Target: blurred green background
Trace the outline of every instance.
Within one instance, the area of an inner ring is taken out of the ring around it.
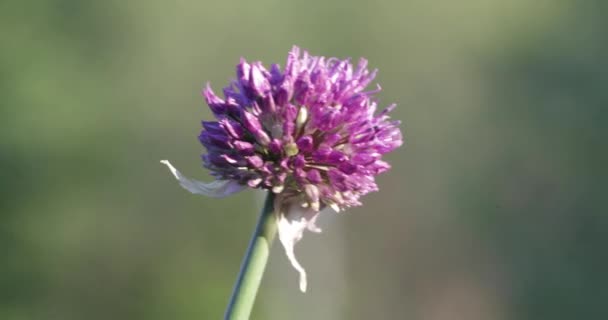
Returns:
[[[0,319],[220,319],[261,204],[261,195],[251,190],[225,200],[211,200],[183,191],[159,160],[168,158],[185,173],[202,180],[210,178],[200,165],[199,120],[211,118],[199,92],[207,80],[218,90],[232,78],[239,57],[282,64],[294,43],[317,55],[369,58],[371,67],[380,68],[381,104],[399,103],[393,117],[403,120],[406,146],[387,157],[395,169],[377,179],[382,192],[365,196],[364,206],[321,219],[322,235],[307,234],[296,249],[310,276],[308,294],[298,293],[296,275],[278,245],[274,247],[253,319],[480,319],[607,319],[608,294],[607,207],[608,39],[605,1],[369,1],[151,1],[3,0],[0,5]]]

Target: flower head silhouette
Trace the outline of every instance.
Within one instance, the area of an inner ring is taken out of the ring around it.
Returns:
[[[403,144],[399,121],[389,120],[389,113],[396,105],[391,105],[378,113],[374,96],[380,89],[365,91],[377,72],[367,70],[367,60],[361,59],[356,67],[349,61],[310,55],[295,46],[289,54],[284,70],[274,63],[268,71],[260,62],[249,63],[242,59],[236,68],[236,79],[223,90],[223,99],[215,94],[209,85],[202,92],[216,120],[203,122],[199,139],[206,151],[202,156],[203,164],[217,180],[210,183],[200,182],[186,178],[167,161],[163,160],[184,188],[194,193],[215,197],[224,197],[248,187],[266,189],[275,194],[274,210],[278,221],[279,238],[291,263],[300,272],[300,290],[306,291],[306,273],[294,256],[294,244],[301,239],[304,230],[320,232],[314,223],[319,213],[325,208],[341,211],[348,207],[361,205],[360,196],[378,190],[374,177],[391,168],[381,157]]]

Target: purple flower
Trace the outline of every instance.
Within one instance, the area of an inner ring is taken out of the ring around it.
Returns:
[[[378,72],[367,70],[367,60],[361,59],[356,67],[348,60],[311,56],[305,50],[301,56],[299,47],[294,47],[289,54],[284,70],[274,63],[268,71],[260,62],[248,63],[242,58],[236,69],[236,79],[223,90],[224,99],[215,94],[208,84],[202,92],[217,121],[203,121],[199,139],[207,152],[202,155],[203,164],[217,180],[211,183],[198,182],[184,177],[167,161],[162,161],[168,166],[184,188],[192,192],[215,197],[226,196],[247,187],[266,189],[276,194],[275,209],[278,219],[279,237],[293,266],[300,272],[300,287],[304,291],[306,287],[306,274],[294,256],[293,248],[305,229],[316,232],[320,231],[313,222],[324,207],[339,211],[348,207],[361,205],[360,196],[378,190],[374,177],[391,167],[381,157],[402,144],[402,136],[398,127],[399,121],[389,120],[389,113],[396,105],[391,106],[376,114],[377,105],[373,95],[381,89],[364,91]]]

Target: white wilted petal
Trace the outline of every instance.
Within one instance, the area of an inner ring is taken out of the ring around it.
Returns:
[[[225,197],[243,190],[247,186],[241,185],[237,182],[232,180],[217,180],[207,183],[187,178],[180,173],[176,168],[172,166],[168,160],[159,161],[167,166],[183,188],[195,194],[199,194],[211,197],[220,198]]]
[[[275,209],[277,214],[279,239],[284,248],[286,254],[293,267],[300,273],[299,286],[301,291],[305,292],[307,288],[307,277],[305,269],[301,266],[295,256],[294,249],[295,244],[301,239],[305,230],[318,233],[322,230],[315,225],[319,212],[309,207],[305,208],[300,205],[297,201],[292,201],[284,204],[283,197],[278,196],[275,201]]]

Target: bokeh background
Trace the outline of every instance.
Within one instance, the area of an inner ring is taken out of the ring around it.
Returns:
[[[232,76],[239,57],[283,64],[288,51],[294,43],[317,55],[368,58],[380,71],[377,81],[385,89],[379,96],[382,104],[399,103],[393,117],[403,120],[406,146],[387,157],[395,169],[377,179],[382,191],[364,197],[365,206],[322,218],[323,235],[308,234],[296,249],[310,275],[309,294],[298,293],[296,276],[279,246],[275,246],[252,319],[484,319],[608,319],[607,186],[608,26],[606,1],[525,1],[316,1],[151,1],[3,0],[0,11],[0,320],[48,319],[220,319],[261,204],[261,194],[250,190],[228,199],[211,200],[183,191],[158,160],[168,158],[185,173],[202,180],[210,178],[199,163],[199,120],[211,118],[199,92],[206,81],[220,89]]]

